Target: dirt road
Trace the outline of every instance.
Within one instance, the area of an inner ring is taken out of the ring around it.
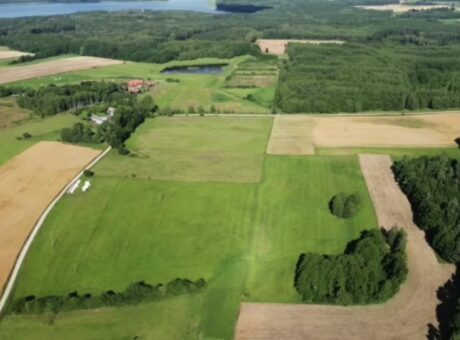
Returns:
[[[241,309],[236,332],[236,339],[378,339],[385,340],[392,339],[411,340],[427,338],[428,324],[437,324],[435,311],[438,303],[436,295],[437,289],[450,278],[454,270],[453,266],[439,264],[434,253],[425,240],[423,232],[414,225],[409,202],[399,188],[393,177],[391,168],[392,162],[389,156],[371,155],[360,155],[360,162],[371,197],[374,203],[380,225],[388,229],[397,224],[408,232],[408,244],[407,249],[408,257],[409,275],[400,292],[390,301],[383,305],[350,307],[335,306],[243,303]]]
[[[122,64],[122,61],[93,57],[82,57],[74,57],[43,62],[27,65],[10,67],[0,68],[0,84],[3,84],[28,79],[76,71],[113,65]]]

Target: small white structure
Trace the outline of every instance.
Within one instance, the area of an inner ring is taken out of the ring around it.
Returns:
[[[71,186],[67,192],[68,194],[72,194],[76,191],[79,186],[81,182],[80,178],[79,180],[78,180]]]
[[[82,188],[82,191],[85,192],[90,188],[91,184],[89,180],[85,181],[85,182]]]
[[[96,125],[100,125],[107,121],[114,116],[115,112],[115,108],[111,107],[110,106],[107,110],[107,116],[91,115],[91,119]]]

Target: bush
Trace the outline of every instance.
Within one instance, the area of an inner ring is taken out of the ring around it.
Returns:
[[[88,169],[86,169],[85,171],[84,169],[83,175],[86,177],[92,177],[94,176],[94,172]]]
[[[32,136],[30,133],[26,132],[24,134],[23,132],[22,138],[25,139],[30,139]]]
[[[359,210],[361,206],[361,200],[359,196],[355,194],[349,195],[343,193],[339,193],[332,198],[329,204],[329,208],[332,214],[340,218],[349,219],[356,215]]]

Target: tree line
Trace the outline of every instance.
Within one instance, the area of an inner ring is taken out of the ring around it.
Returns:
[[[436,252],[445,260],[454,263],[460,262],[460,161],[444,155],[440,156],[432,157],[426,156],[414,159],[405,158],[395,163],[393,169],[396,178],[403,191],[407,196],[412,206],[416,224],[425,231],[429,242]]]
[[[295,273],[295,287],[304,302],[313,303],[350,305],[355,304],[366,304],[382,302],[392,297],[399,289],[401,283],[405,281],[408,271],[405,249],[406,245],[406,235],[404,231],[394,228],[388,231],[376,229],[362,232],[361,236],[348,244],[344,253],[340,255],[322,255],[311,253],[302,254],[298,261]]]
[[[99,295],[85,294],[80,295],[78,292],[72,292],[64,296],[49,296],[41,297],[29,296],[17,299],[10,304],[7,311],[12,314],[56,314],[60,312],[65,312],[84,309],[93,309],[105,307],[116,307],[130,305],[136,305],[141,303],[157,301],[170,297],[187,294],[191,294],[203,292],[207,287],[207,282],[203,279],[199,279],[195,281],[184,279],[176,278],[165,285],[161,284],[153,285],[148,284],[143,281],[132,283],[123,292],[117,292],[109,290]]]

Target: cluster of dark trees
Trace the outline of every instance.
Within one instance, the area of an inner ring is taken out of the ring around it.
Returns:
[[[413,46],[404,46],[388,43],[377,47],[361,44],[347,44],[343,46],[330,45],[316,46],[295,45],[289,48],[290,60],[282,66],[275,100],[277,105],[282,111],[290,113],[305,112],[353,112],[383,110],[401,111],[406,110],[455,108],[460,106],[460,46],[438,47],[426,47],[422,50]]]
[[[442,156],[430,157],[425,156],[420,158],[414,159],[405,158],[395,163],[393,168],[396,179],[411,203],[414,214],[414,219],[417,225],[426,232],[427,238],[431,245],[442,258],[453,263],[460,263],[460,160],[443,155]]]
[[[109,103],[122,101],[130,97],[125,92],[123,88],[120,84],[113,82],[102,82],[89,81],[78,84],[71,84],[59,86],[54,85],[50,85],[33,89],[32,88],[24,90],[17,98],[18,105],[22,108],[26,108],[43,117],[70,110],[76,110],[86,106],[90,106],[101,103]]]
[[[62,142],[74,144],[83,143],[100,143],[104,141],[100,133],[95,133],[93,129],[89,124],[85,124],[78,122],[71,127],[62,129],[60,134]]]
[[[356,215],[361,207],[361,199],[357,194],[353,194],[339,193],[332,198],[329,204],[330,212],[337,217],[347,219],[351,218]]]
[[[180,295],[198,293],[204,291],[207,287],[207,282],[203,279],[199,279],[195,281],[177,278],[164,285],[160,284],[154,285],[147,284],[142,281],[131,284],[122,292],[115,292],[110,290],[99,295],[85,294],[81,295],[76,292],[73,292],[65,296],[51,296],[41,297],[29,296],[15,300],[8,308],[8,312],[14,314],[56,314],[60,312],[64,312],[76,310],[131,305],[135,305],[146,302],[157,301],[166,298]]]
[[[295,274],[295,288],[302,297],[303,301],[308,303],[337,304],[347,305],[354,304],[367,304],[385,301],[394,295],[399,289],[401,283],[406,279],[408,271],[405,251],[406,243],[406,235],[404,231],[394,228],[388,231],[382,230],[364,231],[358,239],[350,242],[343,255],[321,255],[312,253],[302,254],[299,258]]]

